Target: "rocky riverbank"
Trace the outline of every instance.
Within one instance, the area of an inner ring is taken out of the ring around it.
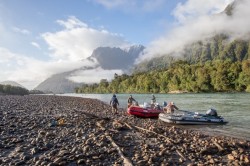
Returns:
[[[110,106],[98,100],[85,98],[37,95],[31,96],[0,96],[0,165],[68,165],[72,166],[77,165],[179,165],[250,165],[250,142],[245,140],[235,139],[229,137],[219,136],[209,136],[199,132],[170,126],[156,119],[143,119],[125,115],[124,110],[120,110],[118,114],[112,114]]]

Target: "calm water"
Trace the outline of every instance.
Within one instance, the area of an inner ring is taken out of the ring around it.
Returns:
[[[186,127],[193,128],[216,134],[221,133],[219,134],[250,140],[250,93],[207,93],[203,94],[155,94],[157,102],[161,104],[165,101],[169,102],[173,100],[179,109],[186,110],[194,111],[202,113],[205,113],[209,108],[213,108],[217,110],[218,115],[222,116],[230,122],[225,125],[219,125],[205,126],[201,125],[197,126],[184,126]],[[95,98],[104,101],[108,104],[113,94],[61,94],[68,96],[74,96],[88,98]],[[135,99],[141,104],[144,102],[150,102],[151,94],[132,94]],[[120,107],[126,108],[127,97],[131,94],[117,94],[117,97],[120,103]]]

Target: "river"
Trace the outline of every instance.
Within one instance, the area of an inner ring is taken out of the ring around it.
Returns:
[[[207,132],[211,134],[217,134],[250,140],[250,93],[188,93],[184,93],[182,94],[154,94],[158,103],[161,104],[165,101],[167,102],[174,101],[178,108],[184,110],[188,110],[197,112],[204,113],[209,109],[212,108],[216,109],[219,116],[223,116],[229,123],[225,125],[197,125],[181,126],[184,127],[191,128],[197,130],[201,130]],[[95,98],[105,102],[108,104],[113,94],[78,94],[72,93],[70,94],[59,94],[65,96],[73,96],[87,98]],[[139,104],[143,104],[145,102],[150,102],[152,94],[131,94],[139,103]],[[127,99],[130,94],[120,94],[116,94],[118,99],[120,103],[120,107],[126,108],[127,103]]]

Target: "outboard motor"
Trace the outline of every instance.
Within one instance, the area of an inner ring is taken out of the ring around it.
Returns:
[[[207,110],[206,114],[212,116],[217,116],[217,111],[214,109],[210,109],[208,110]]]

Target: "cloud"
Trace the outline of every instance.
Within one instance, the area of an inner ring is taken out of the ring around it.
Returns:
[[[41,49],[40,45],[39,44],[35,42],[31,42],[31,46],[32,45],[37,48],[40,49]]]
[[[170,53],[175,53],[179,54],[186,45],[199,40],[203,40],[213,36],[217,34],[225,33],[229,35],[232,39],[237,38],[241,38],[249,35],[250,29],[249,31],[250,22],[248,21],[250,16],[250,11],[247,6],[250,6],[250,1],[243,0],[234,8],[234,12],[232,16],[228,16],[224,13],[221,13],[225,8],[230,1],[225,0],[217,5],[216,5],[215,0],[207,1],[202,1],[202,3],[198,0],[190,0],[183,4],[178,4],[173,12],[178,22],[177,23],[175,28],[161,37],[152,41],[145,51],[145,54],[140,57],[137,62],[145,59],[149,59],[153,57]],[[216,12],[221,12],[218,14],[213,14]],[[210,2],[214,1],[214,5]]]
[[[17,27],[12,27],[12,30],[17,33],[20,33],[25,35],[29,35],[31,32],[25,29],[21,29]]]
[[[41,35],[42,37],[48,45],[50,51],[49,53],[51,58],[45,61],[36,59],[26,55],[15,53],[5,48],[0,48],[0,81],[10,80],[18,82],[29,89],[33,89],[40,83],[49,77],[54,74],[70,71],[83,67],[95,67],[98,65],[96,61],[90,61],[85,58],[89,57],[94,49],[101,46],[124,47],[129,45],[121,35],[109,32],[106,30],[99,30],[88,27],[88,25],[74,17],[70,17],[66,20],[58,20],[57,23],[63,26],[62,30],[54,33],[50,32],[47,32]],[[75,73],[74,74],[71,79],[78,81],[85,82],[83,81],[89,82],[91,75],[91,82],[100,82],[99,78],[113,78],[114,72],[118,73],[122,72],[118,70],[105,70],[98,68],[99,69]],[[35,42],[31,42],[30,44],[40,49],[40,45]],[[87,76],[79,76],[83,74]]]
[[[71,74],[71,76],[67,78],[75,82],[83,82],[83,79],[85,83],[99,83],[101,79],[107,79],[109,82],[112,78],[113,79],[115,73],[120,75],[121,74],[124,72],[121,70],[105,70],[100,67],[97,68],[88,70],[83,70],[77,71]]]
[[[60,60],[54,61],[42,61],[23,55],[15,54],[8,50],[4,48],[0,48],[0,71],[1,69],[0,75],[1,81],[9,80],[16,81],[29,89],[31,89],[38,85],[40,83],[53,74],[60,73],[73,70],[77,68],[79,68],[83,66],[92,66],[92,67],[97,65],[96,62],[86,60],[84,61],[64,61]]]
[[[121,47],[129,45],[121,35],[109,32],[105,30],[99,30],[88,27],[87,25],[79,20],[75,17],[69,17],[69,19],[65,21],[61,20],[56,21],[61,25],[66,29],[54,33],[49,32],[42,34],[42,36],[49,46],[49,48],[52,52],[50,56],[56,59],[68,60],[70,61],[75,60],[79,60],[84,59],[90,56],[93,50],[98,47],[101,46]]]
[[[177,6],[173,12],[174,13],[172,13],[179,22],[183,23],[188,20],[196,19],[198,17],[206,15],[216,14],[222,12],[228,4],[232,2],[234,0],[220,0],[222,1],[214,0],[208,0],[210,1],[204,0],[189,0],[184,3],[178,3]]]

